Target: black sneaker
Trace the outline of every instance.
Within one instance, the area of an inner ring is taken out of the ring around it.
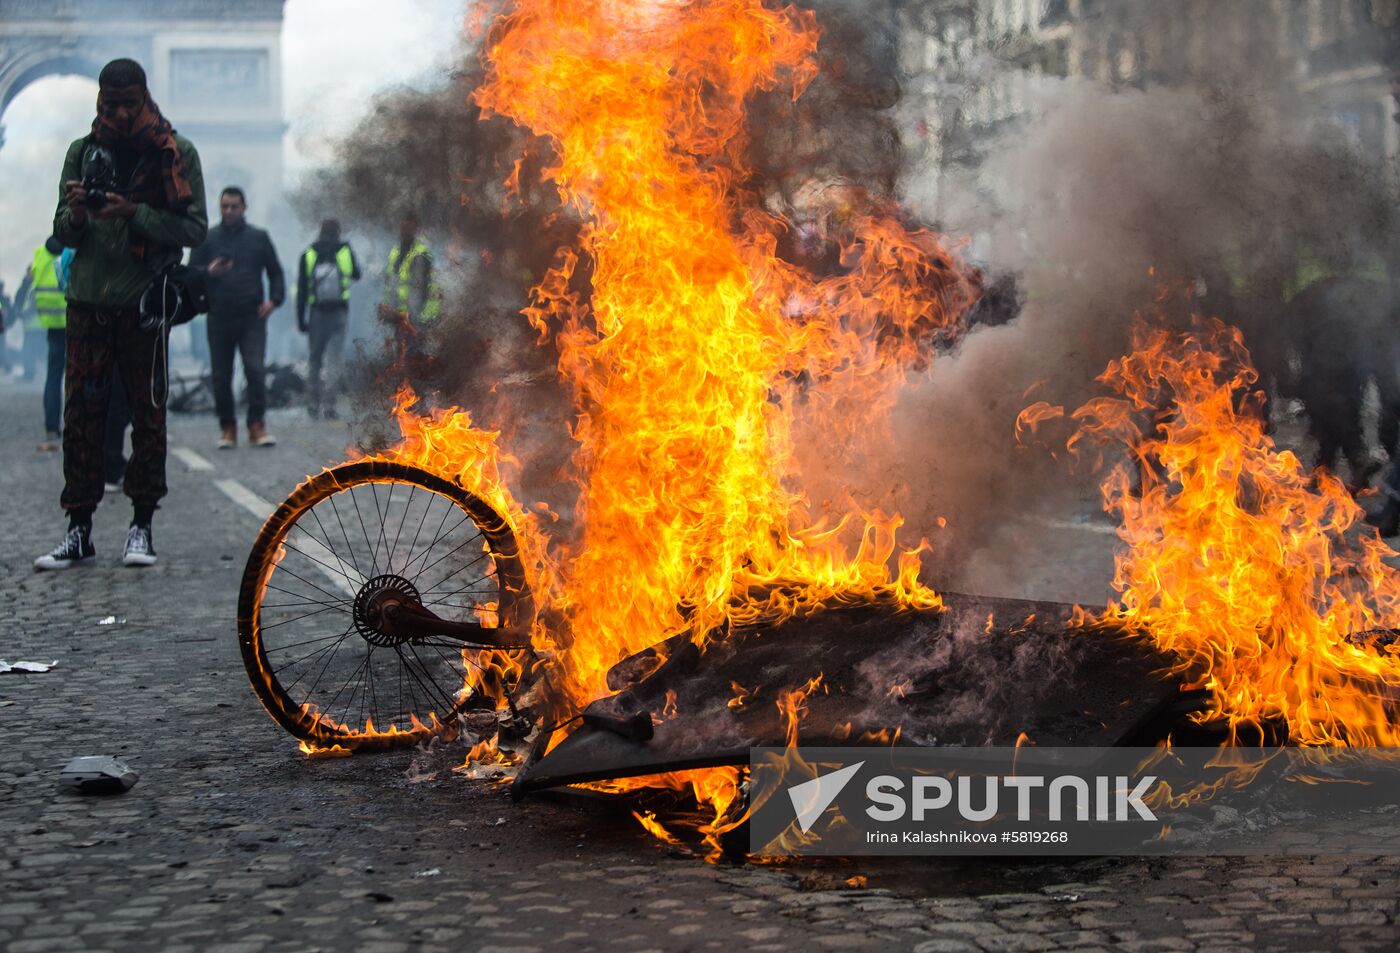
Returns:
[[[93,561],[96,554],[91,538],[91,527],[78,525],[70,528],[60,544],[51,552],[36,559],[34,563],[35,568],[41,570],[61,570]]]
[[[153,546],[151,527],[141,525],[132,525],[129,529],[123,559],[123,565],[128,566],[143,567],[155,565],[157,561],[157,555]]]

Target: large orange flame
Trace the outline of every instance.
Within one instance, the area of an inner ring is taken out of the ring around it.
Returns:
[[[525,316],[558,352],[558,371],[576,398],[575,457],[581,542],[569,549],[546,541],[537,520],[504,487],[512,462],[460,409],[420,416],[406,391],[395,410],[406,439],[388,455],[455,479],[498,507],[520,538],[538,614],[532,637],[560,706],[576,709],[607,693],[606,671],[621,659],[684,631],[699,643],[729,622],[777,619],[834,601],[879,600],[905,607],[939,607],[939,596],[919,581],[921,540],[900,541],[901,516],[869,510],[852,492],[842,508],[808,507],[791,443],[794,420],[819,421],[839,444],[863,439],[890,409],[907,372],[924,368],[938,336],[953,333],[978,294],[977,281],[932,232],[905,228],[896,209],[847,184],[831,183],[846,208],[829,225],[842,250],[840,272],[820,277],[778,257],[779,235],[790,226],[745,185],[745,104],[757,92],[783,89],[796,99],[816,73],[818,32],[813,14],[747,0],[519,0],[491,28],[486,45],[487,81],[476,95],[484,114],[503,114],[531,130],[555,157],[545,174],[584,225],[578,247],[564,248],[533,290]],[[691,790],[716,816],[702,832],[719,834],[740,788],[735,768],[668,774],[642,783]],[[472,660],[506,679],[512,662],[500,652]],[[576,270],[586,261],[592,280],[587,301],[577,296]],[[517,163],[506,187],[519,187]]]
[[[1121,521],[1114,584],[1122,598],[1104,614],[1107,621],[1139,627],[1180,660],[1180,669],[1211,693],[1209,717],[1225,720],[1231,740],[1257,743],[1267,722],[1285,728],[1290,743],[1310,745],[1391,746],[1400,744],[1400,655],[1377,632],[1400,625],[1400,574],[1384,561],[1397,555],[1369,529],[1356,530],[1363,512],[1339,480],[1322,470],[1311,474],[1293,453],[1275,446],[1256,404],[1256,375],[1239,331],[1216,320],[1197,320],[1186,332],[1142,323],[1134,332],[1132,353],[1111,363],[1100,379],[1118,396],[1094,399],[1072,414],[1079,424],[1071,450],[1107,440],[1129,448],[1129,462],[1112,469],[1103,485],[1105,507]],[[1029,428],[1055,415],[1059,409],[1038,403],[1023,414],[1021,425]]]
[[[852,511],[828,524],[808,515],[794,472],[789,436],[794,413],[819,413],[843,401],[873,415],[888,405],[901,368],[918,364],[932,331],[953,324],[974,295],[934,236],[905,230],[888,209],[849,216],[845,273],[822,281],[777,258],[778,221],[744,187],[744,101],[757,91],[786,87],[797,97],[814,74],[818,33],[811,13],[768,9],[758,0],[523,0],[495,24],[488,39],[488,81],[476,97],[484,110],[509,116],[551,144],[557,159],[548,171],[564,202],[586,221],[580,248],[563,250],[554,269],[536,286],[527,317],[560,348],[559,371],[576,392],[582,544],[564,556],[555,603],[570,632],[544,635],[560,644],[559,687],[580,704],[606,692],[603,675],[616,660],[688,630],[698,640],[736,614],[793,611],[838,595],[887,596],[906,604],[935,605],[938,597],[917,582],[917,556],[909,555],[892,571],[899,517]],[[592,297],[586,304],[569,291],[572,273],[584,256],[592,263]],[[756,597],[778,581],[799,584],[780,599]],[[810,401],[799,380],[822,380]],[[792,301],[817,303],[793,315]]]

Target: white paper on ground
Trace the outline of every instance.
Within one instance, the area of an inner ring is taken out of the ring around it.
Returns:
[[[11,663],[0,658],[0,673],[18,672],[33,673],[40,673],[49,671],[58,664],[57,659],[49,662],[29,661],[22,660]]]

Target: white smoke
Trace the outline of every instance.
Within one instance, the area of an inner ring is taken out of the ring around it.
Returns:
[[[1040,447],[1018,447],[1012,431],[1019,411],[1040,399],[1072,409],[1098,392],[1093,380],[1125,347],[1135,313],[1150,306],[1161,288],[1210,283],[1200,308],[1241,326],[1255,349],[1279,344],[1283,286],[1305,261],[1321,261],[1342,273],[1394,255],[1393,199],[1384,176],[1351,148],[1338,128],[1249,92],[1223,93],[1208,84],[1116,92],[1086,80],[1044,80],[1033,97],[1032,118],[996,141],[977,176],[943,175],[944,226],[953,234],[974,235],[981,266],[1021,277],[1026,305],[1012,323],[977,328],[901,391],[889,441],[835,456],[818,433],[799,434],[805,484],[818,499],[854,486],[857,497],[907,515],[909,536],[933,539],[932,575],[936,584],[993,595],[1101,601],[1107,596],[1112,538],[1097,512],[1096,480]],[[1329,314],[1339,336],[1355,340],[1358,361],[1367,343],[1364,327]],[[1083,578],[1103,580],[1086,590]]]

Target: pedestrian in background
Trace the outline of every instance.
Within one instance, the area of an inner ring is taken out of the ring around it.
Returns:
[[[104,448],[113,366],[119,367],[133,422],[133,452],[124,477],[124,489],[134,508],[122,562],[129,566],[150,566],[156,562],[152,530],[153,513],[166,490],[165,354],[167,325],[142,313],[141,300],[156,278],[183,258],[182,247],[198,245],[207,235],[202,169],[196,147],[173,129],[150,97],[143,68],[131,59],[109,62],[100,72],[96,115],[89,134],[70,145],[64,164],[53,234],[75,252],[69,271],[67,298],[67,355],[62,437],[65,483],[60,501],[71,523],[60,545],[34,562],[37,569],[65,569],[95,558],[91,518],[104,493]]]
[[[50,236],[43,245],[35,251],[31,267],[33,282],[32,290],[37,322],[46,335],[47,363],[43,399],[45,441],[39,445],[39,451],[56,451],[59,447],[63,401],[63,383],[66,358],[66,322],[68,273],[73,255],[72,249],[66,249],[56,236]]]
[[[341,382],[344,349],[348,320],[351,284],[361,278],[360,267],[349,244],[341,240],[340,224],[332,218],[322,222],[318,239],[303,252],[298,270],[297,311],[297,328],[309,336],[309,412],[313,418],[323,414],[330,420],[338,417],[336,404]]]
[[[209,231],[207,240],[192,253],[190,266],[202,269],[209,275],[208,290],[210,305],[207,328],[213,390],[220,431],[217,447],[230,450],[237,444],[236,407],[232,386],[235,351],[241,357],[248,394],[247,427],[250,445],[266,447],[275,445],[276,439],[265,430],[266,386],[265,360],[268,318],[285,300],[285,277],[268,233],[246,222],[247,200],[241,187],[229,186],[220,195],[221,224]]]
[[[417,238],[418,221],[415,214],[403,215],[400,224],[400,243],[391,249],[385,275],[384,292],[379,311],[380,319],[392,322],[407,321],[412,327],[435,322],[439,315],[440,306],[431,253],[426,244]]]
[[[11,365],[8,344],[4,338],[4,333],[9,326],[8,322],[14,319],[13,303],[7,293],[4,281],[0,279],[0,369],[7,373],[11,370]]]

